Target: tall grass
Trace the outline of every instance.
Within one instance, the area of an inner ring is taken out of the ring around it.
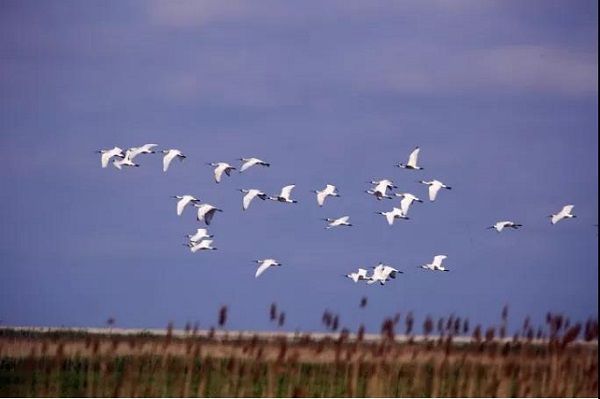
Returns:
[[[470,340],[457,342],[456,337],[469,332],[468,321],[452,315],[434,322],[430,317],[424,318],[422,337],[413,337],[416,324],[413,314],[397,315],[383,320],[380,339],[366,339],[364,326],[354,336],[346,329],[319,339],[307,334],[297,334],[292,338],[281,336],[244,336],[231,332],[226,336],[215,333],[201,334],[196,326],[187,325],[182,336],[175,333],[171,323],[163,336],[143,334],[132,336],[113,334],[68,333],[45,333],[0,329],[0,396],[176,397],[295,397],[300,396],[323,397],[485,397],[490,396],[513,397],[598,397],[597,321],[589,320],[585,323],[572,323],[560,315],[549,314],[543,327],[535,329],[527,319],[522,328],[509,338],[506,309],[498,326],[486,328],[475,326]],[[322,320],[331,330],[338,329],[339,317],[327,311]],[[283,323],[280,311],[273,304],[268,317],[278,325]],[[223,327],[227,321],[227,307],[221,307],[217,323]],[[398,341],[398,331],[406,336]]]

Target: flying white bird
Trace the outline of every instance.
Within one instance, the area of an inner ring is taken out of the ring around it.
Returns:
[[[400,163],[395,166],[406,169],[416,170],[420,170],[425,169],[417,165],[418,161],[418,156],[420,151],[420,147],[416,147],[411,153],[409,157],[409,160],[407,164]]]
[[[260,198],[261,200],[265,200],[269,197],[268,196],[267,194],[257,189],[242,189],[238,190],[245,194],[243,198],[242,205],[243,210],[247,210],[249,207],[252,200],[256,197]]]
[[[327,184],[325,188],[322,190],[313,190],[312,192],[317,194],[317,202],[319,206],[323,206],[326,198],[329,196],[336,197],[340,197],[339,192],[338,194],[336,186],[329,184]]]
[[[451,187],[446,185],[440,181],[437,180],[427,181],[422,180],[418,182],[429,186],[429,197],[430,201],[435,201],[437,195],[439,190],[442,188],[444,188],[449,190],[453,189]]]
[[[443,260],[444,260],[448,257],[445,255],[438,255],[433,258],[433,262],[429,264],[427,264],[420,266],[421,268],[434,271],[449,271],[449,269],[446,269],[442,264]]]
[[[101,164],[102,168],[106,168],[107,167],[110,160],[114,157],[124,158],[126,156],[125,155],[122,148],[114,146],[113,148],[96,151],[96,153],[100,153],[101,155]]]
[[[356,283],[360,280],[368,280],[369,278],[367,275],[368,271],[366,269],[362,268],[358,268],[357,272],[354,272],[344,275],[349,278]]]
[[[520,224],[510,221],[500,221],[498,222],[497,222],[493,225],[488,227],[488,229],[494,229],[498,232],[502,232],[505,228],[519,229],[518,228],[522,227],[522,224]]]
[[[391,190],[399,187],[394,184],[394,182],[388,179],[383,179],[381,180],[376,180],[370,181],[370,183],[375,185],[375,189],[378,189],[383,188]]]
[[[371,181],[370,183],[376,185],[371,189],[366,191],[366,193],[373,195],[379,200],[383,198],[392,199],[392,197],[387,194],[387,189],[391,190],[398,187],[390,180],[386,179],[381,180]]]
[[[254,262],[258,263],[260,265],[259,266],[256,272],[255,277],[257,278],[266,270],[270,267],[275,266],[281,266],[281,263],[273,259],[264,259],[262,260],[255,260]]]
[[[165,154],[163,158],[163,171],[165,172],[167,171],[172,160],[176,158],[182,161],[187,157],[179,150],[175,149],[170,149],[168,150],[163,150],[162,153]]]
[[[574,207],[574,205],[565,205],[561,210],[561,211],[555,214],[550,215],[551,221],[553,225],[566,218],[568,219],[570,218],[574,218],[577,216],[572,214],[572,211]]]
[[[400,208],[395,207],[391,210],[393,211],[383,212],[375,212],[378,214],[385,216],[387,222],[390,226],[394,224],[395,219],[401,219],[408,220],[409,218],[405,215],[404,214]]]
[[[139,167],[139,164],[137,164],[132,161],[130,149],[125,152],[125,156],[121,159],[114,159],[112,163],[117,169],[121,170],[123,166],[132,167]]]
[[[223,172],[224,173],[228,176],[230,176],[232,170],[236,170],[236,168],[225,162],[221,162],[213,163],[215,162],[211,163],[208,163],[208,165],[215,167],[214,172],[214,178],[217,183],[220,183],[222,176]]]
[[[152,149],[158,145],[156,144],[145,144],[145,145],[138,147],[133,147],[128,150],[130,153],[130,159],[132,160],[137,156],[141,154],[153,154],[156,152]]]
[[[381,263],[373,268],[373,272],[367,283],[368,285],[378,282],[383,286],[388,279],[395,279],[397,273],[404,273],[392,267]]]
[[[275,197],[269,197],[270,201],[271,200],[288,203],[295,203],[299,202],[290,198],[292,189],[296,186],[293,184],[283,187],[279,195]]]
[[[210,225],[211,222],[216,212],[222,212],[222,210],[211,205],[206,203],[204,204],[196,204],[195,202],[194,207],[198,208],[197,215],[197,221],[204,221],[206,225]]]
[[[190,251],[193,253],[204,250],[216,250],[217,248],[212,246],[213,240],[203,240],[199,242],[190,242],[186,244],[182,244],[190,248]]]
[[[240,158],[239,160],[243,162],[243,163],[240,169],[240,173],[241,173],[253,166],[258,165],[268,167],[270,166],[270,163],[268,163],[262,160],[257,158],[252,157],[250,158]]]
[[[201,241],[207,238],[211,238],[214,236],[209,234],[208,235],[208,230],[204,228],[198,228],[195,234],[191,235],[186,235],[190,242],[192,242],[196,243]]]
[[[200,200],[191,195],[184,195],[182,196],[172,196],[172,198],[175,198],[179,200],[177,203],[176,211],[178,216],[181,216],[186,206],[191,203],[196,203],[200,202]]]
[[[423,201],[412,194],[410,193],[396,193],[395,196],[403,198],[402,199],[400,203],[400,207],[404,216],[407,216],[408,211],[413,202],[417,202],[422,203]]]
[[[336,218],[337,219],[332,218],[328,218],[322,219],[327,222],[328,222],[328,227],[327,225],[326,229],[329,229],[340,226],[352,226],[352,224],[348,222],[349,220],[349,216],[342,216],[344,217]]]

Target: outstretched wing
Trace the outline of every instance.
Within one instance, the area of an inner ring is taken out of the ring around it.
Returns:
[[[291,192],[295,185],[290,185],[283,187],[280,194],[281,197],[289,200],[290,198]]]
[[[433,260],[432,265],[436,267],[440,267],[442,265],[442,261],[448,257],[445,255],[436,255]]]
[[[419,146],[412,151],[412,152],[409,157],[409,160],[407,165],[413,167],[417,167],[418,157],[420,150]]]
[[[252,158],[243,163],[243,164],[240,169],[240,172],[243,172],[249,168],[253,166],[257,163],[257,160],[253,158]]]
[[[219,183],[221,180],[222,175],[225,170],[227,166],[223,164],[220,164],[215,168],[214,173],[214,177],[216,182]]]
[[[429,187],[429,197],[430,201],[435,201],[436,198],[438,193],[441,188],[441,185],[437,184],[431,184]]]
[[[271,263],[266,262],[262,262],[258,268],[255,275],[256,279],[258,277],[266,270],[271,266]]]
[[[326,190],[322,191],[317,192],[317,201],[319,206],[323,206],[325,200],[327,196]]]
[[[172,160],[177,156],[176,152],[171,150],[172,151],[168,151],[166,155],[163,158],[163,172],[165,172],[167,171]]]
[[[243,210],[247,210],[250,205],[251,201],[258,195],[258,192],[254,190],[249,190],[249,191],[243,198]]]
[[[386,212],[385,215],[387,221],[390,226],[394,224],[395,216],[393,213],[394,212]]]
[[[206,225],[210,225],[211,222],[217,210],[215,209],[217,208],[212,208],[205,213],[204,220],[206,224]]]
[[[413,200],[413,199],[407,196],[404,196],[400,203],[400,205],[403,215],[405,215],[406,216],[410,206],[412,204]]]
[[[178,201],[177,206],[177,215],[180,216],[181,216],[185,207],[191,200],[191,198],[187,197],[184,198]]]
[[[574,207],[574,205],[567,205],[563,207],[560,213],[566,215],[571,213]]]

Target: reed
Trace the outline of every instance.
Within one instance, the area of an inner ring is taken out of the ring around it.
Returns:
[[[0,396],[44,397],[49,396],[85,396],[146,397],[150,396],[213,397],[353,397],[357,396],[380,397],[424,396],[451,397],[493,396],[512,397],[598,397],[597,321],[574,322],[563,315],[549,313],[540,327],[533,326],[528,317],[512,336],[508,335],[508,307],[502,309],[499,325],[487,327],[478,325],[471,331],[467,319],[453,315],[435,320],[428,316],[422,320],[422,337],[414,335],[416,319],[412,312],[398,313],[383,320],[378,340],[367,335],[364,326],[360,325],[355,334],[340,325],[339,315],[327,310],[321,319],[328,330],[341,332],[322,338],[298,333],[292,337],[281,335],[270,337],[256,334],[250,337],[211,329],[209,333],[202,333],[197,325],[186,324],[183,333],[178,333],[171,322],[162,336],[144,334],[125,336],[117,334],[113,322],[108,324],[108,334],[74,333],[44,333],[0,328]],[[274,303],[269,309],[269,319],[281,327],[285,322],[285,315]],[[217,325],[223,330],[227,322],[228,309],[224,306],[218,310]],[[472,337],[467,341],[458,338],[470,331]],[[400,341],[397,332],[406,336]]]

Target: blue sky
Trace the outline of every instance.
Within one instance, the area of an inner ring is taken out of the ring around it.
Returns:
[[[375,332],[384,316],[412,311],[419,317],[455,314],[488,324],[498,321],[501,307],[509,303],[513,320],[529,315],[540,321],[547,311],[564,312],[576,320],[597,315],[598,101],[597,2],[593,1],[310,1],[299,3],[279,1],[122,1],[58,2],[2,1],[0,5],[0,141],[3,148],[0,197],[1,237],[0,319],[4,324],[92,326],[114,316],[120,326],[155,327],[197,321],[205,328],[215,323],[218,306],[229,305],[231,329],[269,329],[268,306],[275,301],[287,314],[287,329],[318,330],[324,308],[339,313],[343,325],[353,329],[361,322]],[[390,227],[374,212],[391,209],[398,201],[377,201],[365,194],[367,179],[391,177],[402,189],[425,198],[427,189],[416,180],[437,178],[454,187],[434,203],[416,204],[409,220]],[[192,194],[224,209],[210,227],[219,251],[192,254],[181,246],[184,236],[199,227],[191,210],[177,218],[171,195]],[[159,156],[140,156],[141,167],[134,170],[101,169],[95,150],[115,146],[129,147],[146,143],[181,149],[189,158],[163,174]],[[340,275],[383,260],[406,273],[385,287],[354,284]],[[270,168],[255,168],[215,185],[206,162],[234,160],[243,156],[257,156],[272,163]],[[242,214],[240,188],[258,188],[273,193],[293,182],[299,204],[255,203]],[[319,209],[311,191],[329,183],[337,185],[342,196]],[[424,171],[412,172],[392,167],[419,144]],[[255,258],[277,257],[285,265],[254,280]],[[546,216],[573,202],[578,218],[551,227]],[[415,267],[445,253],[451,273],[428,273]],[[497,234],[484,228],[503,218],[523,222],[524,229]],[[353,228],[326,231],[320,218],[351,215]],[[367,309],[357,308],[362,295],[370,298]]]

